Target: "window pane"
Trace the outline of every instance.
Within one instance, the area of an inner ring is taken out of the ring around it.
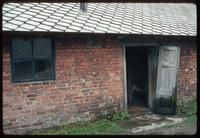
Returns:
[[[34,38],[33,41],[33,50],[34,52],[33,51],[34,58],[51,58],[51,39],[47,38]]]
[[[52,79],[53,79],[53,75],[52,77],[53,71],[53,67],[51,61],[51,60],[46,59],[42,59],[40,60],[35,60],[35,76],[37,80]]]
[[[32,50],[31,43],[31,39],[14,38],[13,38],[12,41],[12,56],[14,59],[25,58],[32,58]]]
[[[13,76],[13,80],[16,81],[24,81],[32,79],[32,62],[30,61],[19,61],[21,62],[17,62],[13,63],[14,69]]]

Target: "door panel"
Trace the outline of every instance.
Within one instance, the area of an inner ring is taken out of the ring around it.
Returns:
[[[154,112],[155,111],[156,113],[165,114],[175,114],[176,109],[176,86],[177,74],[179,62],[179,55],[180,51],[178,47],[172,46],[163,46],[159,48],[158,64],[158,68],[156,86],[155,106]]]
[[[155,94],[156,90],[156,82],[157,70],[158,54],[159,50],[158,52],[159,48],[157,47],[150,47],[148,50],[148,104],[149,108],[153,109],[154,105],[155,96],[156,92]]]

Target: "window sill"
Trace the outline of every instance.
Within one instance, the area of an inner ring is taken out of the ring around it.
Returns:
[[[19,85],[17,84],[22,85],[20,84],[24,85],[23,84],[27,85],[25,84],[34,85],[40,85],[47,84],[51,84],[55,83],[56,80],[54,79],[52,80],[43,80],[33,81],[19,82],[11,82],[11,84],[15,85]]]

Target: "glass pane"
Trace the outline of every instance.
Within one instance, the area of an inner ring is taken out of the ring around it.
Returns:
[[[34,38],[33,41],[33,50],[34,58],[51,58],[51,39],[47,38]]]
[[[26,81],[32,79],[32,62],[30,61],[22,61],[14,63],[13,62],[14,69],[13,76],[13,80],[16,81]]]
[[[37,80],[53,79],[53,75],[52,77],[53,71],[53,67],[51,61],[51,60],[46,59],[42,59],[40,60],[36,60],[35,63],[35,76]]]
[[[14,59],[27,58],[32,58],[32,50],[31,43],[31,39],[14,38],[13,38],[12,41],[12,56]]]

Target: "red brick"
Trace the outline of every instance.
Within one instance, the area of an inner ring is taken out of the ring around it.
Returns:
[[[124,82],[123,69],[124,65],[123,61],[121,44],[109,37],[96,39],[99,41],[103,41],[103,48],[93,48],[87,47],[86,43],[81,40],[59,39],[55,46],[56,54],[56,80],[51,81],[18,83],[16,84],[11,82],[10,58],[8,41],[4,41],[3,50],[3,107],[3,118],[8,118],[6,120],[8,125],[4,126],[4,130],[18,129],[18,126],[26,128],[39,128],[46,127],[45,123],[48,121],[53,123],[50,125],[60,125],[55,123],[55,115],[57,120],[62,120],[63,124],[68,122],[72,116],[83,117],[77,112],[88,111],[93,113],[97,116],[101,115],[100,110],[114,111],[114,108],[121,111],[120,103],[123,104],[124,100]],[[196,93],[196,77],[197,71],[196,58],[197,56],[196,51],[196,47],[192,45],[184,45],[181,49],[180,65],[178,79],[178,99],[182,96],[195,95]],[[22,121],[22,118],[30,118],[30,120]],[[105,106],[100,107],[99,105],[105,103]],[[16,121],[12,118],[20,119],[20,121]],[[67,116],[63,121],[63,116]],[[189,89],[185,89],[187,85]],[[109,100],[108,96],[112,96]],[[9,124],[15,124],[13,126]],[[40,123],[33,123],[38,122]]]

